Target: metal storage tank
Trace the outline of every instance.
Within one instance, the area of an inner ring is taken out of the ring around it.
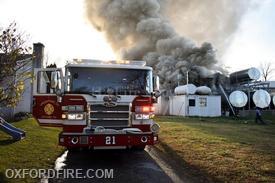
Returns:
[[[235,72],[231,74],[230,75],[230,82],[233,84],[250,81],[252,80],[256,80],[260,79],[261,74],[259,70],[257,68],[253,67],[252,68]]]
[[[200,86],[199,88],[198,86],[195,93],[199,95],[210,95],[212,92],[210,88],[206,86]]]
[[[235,107],[239,107],[237,108],[243,107],[247,104],[248,100],[248,98],[246,94],[242,91],[237,90],[233,92],[232,92],[229,97],[229,100],[231,104]]]
[[[179,86],[175,88],[175,94],[178,95],[194,94],[195,94],[197,87],[195,85],[191,84],[186,84],[188,85]]]
[[[270,95],[267,91],[260,89],[261,90],[257,90],[253,95],[253,101],[256,106],[261,108],[265,108],[268,107],[271,101],[271,99]]]

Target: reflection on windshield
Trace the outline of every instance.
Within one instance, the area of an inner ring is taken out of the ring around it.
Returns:
[[[69,73],[70,75],[68,83],[69,85],[68,91],[71,93],[80,93],[101,94],[118,94],[123,95],[150,94],[152,91],[152,71],[149,70],[131,69],[103,68],[68,68]]]

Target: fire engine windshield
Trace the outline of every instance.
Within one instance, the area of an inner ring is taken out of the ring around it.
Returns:
[[[67,92],[72,93],[77,93],[100,94],[106,94],[129,95],[135,95],[139,94],[144,95],[152,93],[152,70],[131,69],[111,68],[93,68],[69,67],[67,71],[68,77],[68,81]]]

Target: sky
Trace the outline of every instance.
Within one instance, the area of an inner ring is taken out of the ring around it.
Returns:
[[[40,42],[45,45],[45,56],[49,63],[55,62],[59,66],[63,66],[66,62],[68,60],[75,58],[108,59],[115,59],[115,55],[102,34],[97,32],[87,21],[85,18],[84,6],[83,0],[6,0],[0,0],[0,27],[7,27],[11,22],[15,21],[18,25],[20,30],[29,35],[28,38],[31,43]]]
[[[9,23],[15,21],[23,32],[28,35],[28,39],[30,43],[37,42],[42,42],[45,46],[45,56],[49,63],[55,62],[58,66],[62,66],[69,60],[76,58],[105,59],[115,59],[116,57],[107,41],[102,34],[96,31],[88,22],[85,17],[84,0],[0,0],[0,27],[7,27]],[[275,0],[268,0],[259,7],[252,9],[244,16],[238,29],[235,34],[232,42],[223,56],[219,60],[232,71],[254,67],[259,67],[260,63],[265,62],[274,62],[275,68]]]
[[[235,34],[232,42],[225,54],[221,59],[225,65],[229,66],[232,71],[244,68],[253,67],[259,67],[260,64],[266,62],[274,62],[273,67],[275,67],[275,0],[268,0],[259,7],[253,9],[246,14],[243,18],[240,25],[238,30]],[[275,79],[274,74],[273,75],[273,79]]]

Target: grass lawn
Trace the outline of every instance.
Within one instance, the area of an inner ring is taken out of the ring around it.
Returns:
[[[0,182],[37,182],[37,180],[29,178],[23,180],[21,179],[6,179],[5,174],[5,169],[40,169],[53,168],[55,160],[64,150],[63,148],[58,146],[58,135],[61,129],[55,128],[45,128],[41,127],[32,119],[29,119],[18,122],[12,124],[21,129],[26,130],[26,138],[20,141],[14,142],[11,137],[0,131]]]
[[[240,119],[236,120],[228,118],[195,118],[173,117],[157,117],[155,121],[158,121],[161,127],[160,138],[160,143],[156,146],[158,150],[172,158],[179,164],[186,169],[191,172],[192,176],[198,176],[207,178],[201,181],[229,182],[275,182],[275,120],[267,125],[256,125],[252,119]]]

